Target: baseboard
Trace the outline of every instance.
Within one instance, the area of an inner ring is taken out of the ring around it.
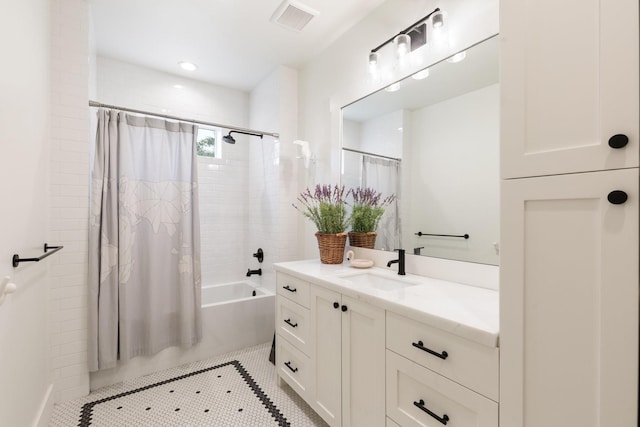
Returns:
[[[49,385],[32,425],[34,427],[48,427],[52,412],[54,403],[54,385],[53,383]]]

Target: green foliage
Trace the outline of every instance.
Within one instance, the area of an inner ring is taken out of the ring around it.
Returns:
[[[344,187],[325,185],[317,185],[313,193],[308,189],[299,195],[298,200],[300,207],[293,204],[294,208],[298,209],[301,213],[315,224],[319,232],[325,234],[335,234],[345,232],[348,225],[347,211],[344,196]]]
[[[375,207],[364,204],[353,204],[350,220],[353,232],[372,232],[376,230],[380,220],[385,211],[383,207]]]
[[[363,188],[359,187],[354,189],[350,189],[347,195],[352,195],[353,199],[353,203],[351,215],[349,219],[353,232],[371,232],[376,231],[380,220],[385,211],[385,207],[391,204],[396,199],[394,194],[382,199],[381,193],[371,188]]]
[[[215,157],[215,144],[216,142],[215,137],[207,137],[197,141],[196,145],[197,155],[202,156]]]

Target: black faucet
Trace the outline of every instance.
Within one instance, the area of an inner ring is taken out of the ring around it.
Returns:
[[[405,250],[403,249],[397,249],[398,253],[398,259],[389,261],[387,264],[387,267],[391,267],[392,264],[397,263],[399,264],[398,271],[398,275],[406,275],[405,270]]]
[[[255,270],[248,269],[246,276],[249,277],[254,274],[256,274],[260,276],[262,275],[262,271],[260,267],[259,269]]]
[[[424,249],[424,247],[417,247],[413,249],[414,256],[415,255],[420,255],[421,253],[421,249]]]

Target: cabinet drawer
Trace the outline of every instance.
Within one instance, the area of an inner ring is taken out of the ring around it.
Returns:
[[[276,360],[277,374],[298,393],[302,398],[309,398],[309,388],[311,376],[311,363],[309,358],[301,352],[295,348],[279,335],[277,335],[276,342]]]
[[[309,355],[309,309],[303,307],[282,296],[278,295],[277,300],[277,308],[276,327],[279,334],[290,342],[295,347],[307,355]]]
[[[405,427],[412,426],[437,426],[446,424],[451,426],[498,427],[498,407],[497,403],[405,358],[387,350],[386,372],[387,378],[386,404],[387,416],[393,418],[399,424]]]
[[[387,311],[386,336],[387,348],[413,361],[486,396],[495,401],[499,401],[499,348],[485,346],[459,337],[416,321],[392,313]]]
[[[309,284],[303,280],[281,273],[277,273],[277,293],[309,309]]]

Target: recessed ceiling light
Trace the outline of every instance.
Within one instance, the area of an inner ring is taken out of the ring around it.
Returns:
[[[173,87],[177,89],[182,89],[185,87],[182,85],[178,84],[174,84]]]
[[[195,71],[198,67],[194,64],[190,62],[184,61],[182,61],[178,63],[182,69],[183,69],[187,71]]]
[[[401,86],[400,82],[397,82],[390,85],[385,88],[385,91],[390,92],[394,92],[399,90]]]
[[[465,59],[466,55],[466,51],[462,51],[454,55],[447,59],[447,62],[452,63],[456,63],[461,61]]]
[[[427,67],[426,69],[419,71],[412,75],[412,78],[417,80],[421,80],[428,77],[429,75],[429,70]]]

